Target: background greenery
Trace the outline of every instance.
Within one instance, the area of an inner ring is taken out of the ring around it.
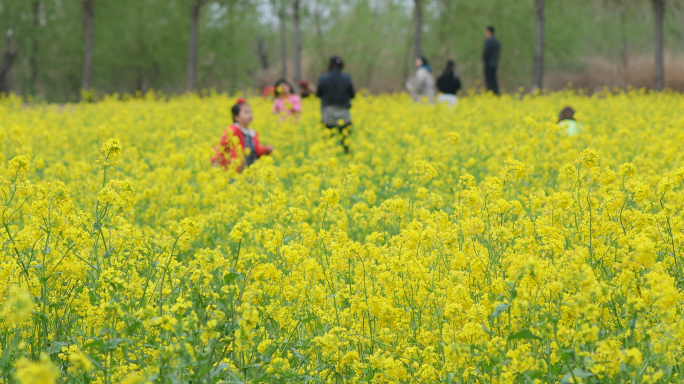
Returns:
[[[98,94],[143,92],[153,88],[167,92],[183,92],[186,87],[191,8],[195,0],[94,0],[93,90]],[[336,52],[344,57],[357,86],[377,92],[400,90],[410,72],[413,52],[413,0],[301,0],[302,70],[304,79],[313,82],[324,68],[326,57]],[[610,74],[623,69],[625,82],[639,83],[626,72],[647,72],[653,68],[633,66],[629,63],[650,63],[653,49],[653,11],[649,0],[580,0],[574,1],[546,0],[545,70],[548,88],[557,88],[587,72],[599,70],[596,63],[604,62],[603,70]],[[294,74],[292,59],[294,54],[291,0],[223,0],[205,2],[201,10],[198,49],[197,88],[230,92],[269,84],[282,74],[277,9],[285,9],[288,78]],[[441,67],[447,58],[454,58],[467,86],[473,85],[481,77],[480,58],[484,26],[495,24],[502,45],[501,82],[508,90],[530,86],[532,79],[534,44],[534,0],[424,0],[423,51],[435,67]],[[82,81],[84,46],[83,10],[81,0],[0,0],[0,33],[11,31],[16,56],[8,77],[9,89],[18,94],[51,101],[71,101],[79,98]],[[681,0],[666,0],[665,20],[666,84],[678,89],[678,74],[683,72],[684,11]],[[610,85],[605,76],[598,74],[592,86]]]

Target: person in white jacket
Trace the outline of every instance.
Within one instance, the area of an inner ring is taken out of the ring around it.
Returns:
[[[427,97],[430,104],[434,103],[435,89],[435,82],[432,75],[432,71],[426,57],[420,56],[415,59],[415,65],[416,69],[413,77],[408,80],[406,85],[414,101],[417,102],[423,97]]]

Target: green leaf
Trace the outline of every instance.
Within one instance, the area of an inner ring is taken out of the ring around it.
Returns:
[[[110,351],[111,351],[115,350],[118,346],[120,344],[125,341],[127,340],[123,338],[114,338],[114,339],[107,341],[104,345],[105,350]]]
[[[487,329],[485,325],[482,325],[482,327],[483,331],[490,335],[493,335],[493,332],[488,329]]]
[[[270,362],[273,352],[277,349],[276,345],[272,345],[274,344],[268,346],[266,350],[261,354],[260,358],[262,362],[268,363]]]
[[[239,273],[236,273],[232,272],[234,273],[229,273],[224,276],[224,281],[226,284],[230,284],[237,279],[240,275]]]
[[[513,334],[508,336],[508,340],[532,339],[541,340],[541,338],[535,335],[528,329],[523,329]]]
[[[3,371],[12,367],[12,363],[10,353],[8,349],[3,349],[2,353],[2,357],[0,359],[0,367],[3,367]]]
[[[249,382],[254,383],[259,383],[266,382],[271,376],[271,374],[269,373],[264,373]]]
[[[512,290],[511,288],[510,295],[510,300],[514,300],[517,296],[517,291],[514,287]]]
[[[136,330],[142,326],[142,322],[138,320],[136,320],[136,321],[127,327],[126,332],[129,335],[133,334]]]
[[[62,349],[64,347],[68,345],[68,343],[55,341],[50,346],[47,351],[48,355],[53,355],[51,354],[59,353]]]
[[[564,359],[564,360],[569,358],[573,360],[571,361],[575,361],[577,356],[573,348],[569,348],[569,349],[561,351],[561,358]]]
[[[300,363],[305,362],[307,358],[303,355],[300,353],[293,347],[294,348],[290,348],[290,350],[298,359]]]
[[[496,318],[504,311],[509,308],[510,308],[510,305],[505,303],[503,304],[498,304],[491,316],[491,319],[495,319]]]
[[[47,323],[49,323],[50,320],[49,319],[47,316],[39,312],[33,312],[34,315],[39,318],[42,322]]]
[[[103,367],[99,360],[90,355],[86,353],[85,354],[87,357],[93,364],[97,369],[102,370],[103,368]],[[91,381],[86,382],[87,383]]]
[[[215,368],[214,366],[210,373],[210,377],[212,380],[216,377],[223,371],[230,368],[229,367],[225,362],[220,362]]]
[[[594,376],[593,373],[584,370],[580,368],[576,368],[571,372],[573,373],[566,373],[566,374],[563,378],[560,383],[563,384],[569,384],[573,378],[573,376],[580,379],[585,379]]]
[[[104,341],[101,339],[96,339],[86,344],[82,347],[82,349],[86,349],[90,347],[95,348],[100,348],[104,345]]]

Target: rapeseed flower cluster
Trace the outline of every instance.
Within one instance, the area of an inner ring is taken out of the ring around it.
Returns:
[[[210,165],[214,146],[231,119],[232,98],[219,94],[109,98],[90,104],[24,106],[12,96],[0,102],[0,383],[237,383],[241,382],[402,383],[680,383],[684,357],[684,160],[684,96],[633,90],[585,95],[567,91],[543,95],[466,95],[456,109],[411,103],[408,95],[359,95],[352,109],[354,124],[347,155],[336,137],[319,124],[318,102],[306,98],[298,120],[271,115],[269,101],[248,99],[255,112],[254,129],[277,150],[239,174]],[[556,124],[555,113],[567,104],[581,112],[582,132],[568,138]]]

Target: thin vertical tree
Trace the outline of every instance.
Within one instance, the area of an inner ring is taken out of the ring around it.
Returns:
[[[621,46],[620,53],[623,69],[626,75],[627,70],[629,66],[629,46],[627,37],[626,22],[626,13],[625,6],[624,2],[618,2],[618,16],[620,23],[620,34]]]
[[[41,4],[39,0],[33,0],[31,4],[33,33],[32,38],[29,56],[29,90],[30,94],[35,96],[37,83],[38,71],[39,32]]]
[[[302,78],[301,54],[302,48],[300,25],[300,0],[293,0],[293,13],[294,35],[294,85],[295,91],[299,92],[299,85]]]
[[[415,24],[414,39],[414,57],[419,57],[422,53],[422,46],[421,48],[422,38],[423,15],[422,8],[422,0],[414,0],[415,4],[414,9],[414,20]]]
[[[543,87],[544,54],[544,10],[545,0],[535,0],[535,39],[534,62],[533,88],[541,90]]]
[[[199,37],[199,23],[201,8],[205,0],[194,0],[191,9],[191,25],[188,58],[187,79],[188,77],[188,91],[193,91],[196,87],[197,55],[197,49]]]
[[[321,6],[321,0],[315,0],[313,10],[313,18],[315,34],[315,48],[317,53],[318,59],[314,61],[318,64],[325,62],[326,57],[326,53],[325,46],[325,40],[323,36],[322,23],[323,12],[325,5]],[[317,66],[316,70],[320,69]]]
[[[654,12],[654,25],[655,29],[654,33],[655,41],[655,76],[654,89],[660,91],[664,89],[665,81],[664,57],[663,27],[665,0],[652,0]]]
[[[14,60],[17,54],[17,50],[13,44],[13,30],[9,29],[6,34],[5,39],[4,47],[0,52],[0,93],[9,93],[10,89],[9,82],[9,74]]]
[[[261,68],[265,70],[269,69],[269,60],[264,36],[260,35],[257,38],[257,54]]]
[[[279,26],[280,39],[281,57],[281,77],[285,79],[287,78],[288,71],[287,68],[287,37],[286,14],[284,0],[281,0],[279,10],[278,8]]]
[[[94,7],[93,0],[85,0],[82,2],[82,6],[84,13],[84,26],[85,36],[84,59],[83,73],[82,90],[89,91],[91,84],[93,48],[94,22],[93,23],[94,15]]]

